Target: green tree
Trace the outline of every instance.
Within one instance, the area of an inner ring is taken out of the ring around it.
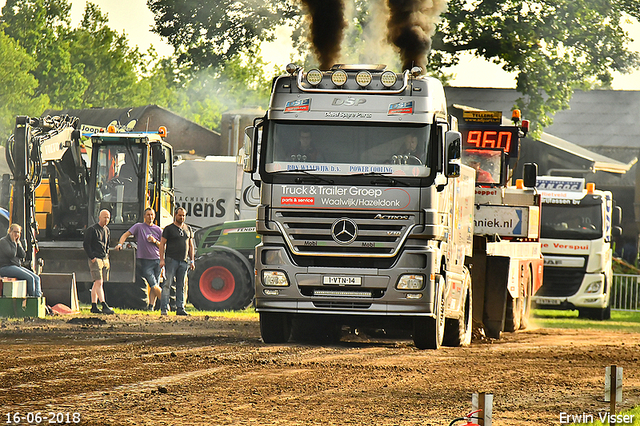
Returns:
[[[6,35],[0,28],[0,136],[3,144],[13,131],[15,124],[15,116],[20,115],[39,116],[42,111],[47,108],[49,100],[47,96],[36,94],[38,83],[31,73],[36,64],[33,58],[11,38]]]
[[[33,58],[35,66],[31,72],[39,84],[35,90],[36,95],[48,95],[54,107],[78,107],[81,103],[80,96],[89,84],[83,74],[83,65],[72,61],[68,40],[64,39],[70,30],[70,5],[67,0],[8,0],[2,10],[1,22],[5,24],[5,33],[17,41],[27,54]]]
[[[147,4],[155,16],[155,26],[152,31],[166,38],[174,48],[180,65],[187,65],[195,70],[201,70],[220,65],[229,60],[239,53],[254,53],[260,41],[273,39],[275,27],[286,20],[292,18],[296,9],[291,0],[147,0]]]
[[[81,107],[120,107],[130,105],[147,97],[140,91],[144,88],[137,84],[140,78],[140,74],[144,69],[145,56],[140,53],[138,49],[129,47],[127,39],[125,34],[119,34],[107,26],[107,17],[96,5],[88,2],[86,6],[83,18],[79,26],[65,35],[65,42],[69,44],[69,50],[73,64],[83,67],[83,75],[89,83],[81,96]]]

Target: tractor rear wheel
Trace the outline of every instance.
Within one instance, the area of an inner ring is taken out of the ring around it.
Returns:
[[[223,252],[215,252],[196,261],[196,268],[190,277],[189,288],[189,300],[198,310],[212,310],[216,311],[231,310],[242,310],[250,304],[254,295],[254,288],[250,272],[242,261],[231,254]]]

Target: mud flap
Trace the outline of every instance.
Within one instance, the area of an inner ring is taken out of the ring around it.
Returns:
[[[504,328],[507,296],[508,292],[507,288],[509,275],[510,259],[507,257],[493,256],[487,258],[487,271],[489,271],[485,284],[483,314],[483,322],[486,335],[491,338],[499,338]]]

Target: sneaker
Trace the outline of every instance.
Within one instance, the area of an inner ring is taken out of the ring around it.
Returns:
[[[177,309],[176,314],[178,316],[189,316],[189,314],[183,309]]]
[[[103,303],[102,309],[102,313],[105,314],[109,315],[114,314],[114,312],[108,305],[104,304]]]
[[[92,306],[90,312],[96,314],[100,314],[103,312],[96,306]]]
[[[146,309],[146,311],[154,311],[154,306],[152,305],[148,305]]]

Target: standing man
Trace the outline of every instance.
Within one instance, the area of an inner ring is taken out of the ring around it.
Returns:
[[[161,315],[167,315],[169,308],[170,289],[174,279],[176,283],[176,315],[184,316],[188,315],[184,308],[184,285],[187,269],[195,270],[194,257],[195,252],[193,240],[193,233],[190,227],[185,224],[186,212],[184,208],[180,207],[175,210],[173,223],[165,227],[163,231],[159,249],[160,259],[160,267],[165,267],[165,279],[163,285],[161,299]]]
[[[98,223],[86,229],[83,246],[85,251],[89,259],[88,262],[92,278],[94,281],[91,291],[91,303],[92,301],[91,313],[113,314],[114,312],[107,304],[105,300],[103,285],[104,279],[108,280],[110,265],[108,257],[110,236],[110,231],[107,225],[110,220],[110,212],[107,210],[100,210]],[[97,305],[100,300],[102,307],[101,311]]]
[[[27,295],[30,297],[38,297],[42,296],[40,277],[30,270],[21,265],[21,259],[25,258],[26,254],[21,244],[20,237],[22,229],[20,225],[14,223],[9,226],[7,235],[0,239],[0,276],[9,277],[27,281]]]
[[[149,293],[149,302],[147,310],[152,311],[156,301],[156,299],[160,299],[162,290],[159,285],[160,271],[161,273],[159,250],[160,242],[162,235],[162,229],[153,223],[155,216],[155,211],[148,207],[144,212],[144,217],[143,221],[134,225],[120,237],[119,242],[115,249],[121,250],[126,239],[131,235],[135,236],[137,242],[136,263],[136,281],[140,284],[143,278],[148,284],[150,288]]]

